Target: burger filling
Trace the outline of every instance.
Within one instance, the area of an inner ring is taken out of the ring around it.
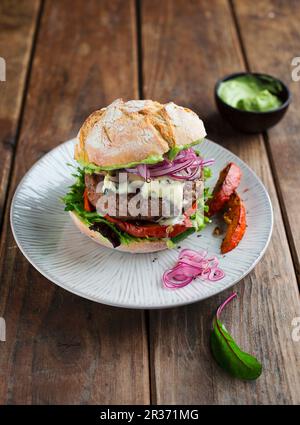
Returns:
[[[94,172],[90,169],[78,168],[76,175],[76,182],[70,187],[70,191],[64,198],[66,210],[73,211],[90,229],[100,233],[105,238],[109,240],[114,248],[123,243],[128,243],[132,241],[165,239],[170,247],[194,232],[202,229],[208,220],[205,216],[205,202],[209,192],[203,185],[210,173],[208,168],[203,168],[199,171],[199,175],[191,181],[166,175],[148,178],[123,170],[117,170]]]
[[[106,174],[85,174],[85,185],[88,199],[91,205],[96,209],[101,206],[99,201],[107,200],[107,205],[110,201],[113,208],[108,214],[112,217],[127,221],[141,221],[158,222],[161,224],[175,224],[183,220],[184,208],[190,200],[192,204],[203,195],[204,182],[202,174],[195,182],[177,181],[167,177],[158,178],[153,180],[147,181],[127,173],[123,182],[119,183],[118,174],[114,172],[114,175]],[[184,193],[186,190],[188,194],[188,199],[184,200]],[[136,208],[129,208],[134,205],[134,199],[136,199]]]

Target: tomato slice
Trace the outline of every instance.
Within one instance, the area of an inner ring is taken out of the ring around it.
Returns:
[[[88,196],[87,189],[85,189],[83,194],[84,208],[85,211],[90,212],[94,211],[94,209],[88,198]]]
[[[115,224],[121,230],[133,236],[142,238],[146,237],[161,238],[170,237],[174,237],[185,231],[192,226],[192,221],[187,217],[182,224],[176,224],[172,226],[165,226],[157,224],[147,224],[137,225],[128,221],[123,221],[119,219],[106,215],[105,218],[108,221]]]
[[[197,201],[195,201],[192,205],[184,214],[185,217],[187,218],[194,214],[196,212],[197,208]]]

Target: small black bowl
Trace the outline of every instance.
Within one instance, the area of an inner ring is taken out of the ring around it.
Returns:
[[[290,91],[282,81],[267,74],[244,72],[236,73],[228,75],[216,82],[214,93],[217,106],[220,113],[234,128],[247,133],[256,133],[261,132],[277,124],[282,118],[287,110],[290,103],[291,97]],[[268,77],[278,81],[281,85],[282,89],[277,96],[282,100],[282,105],[276,109],[265,112],[257,112],[240,110],[225,103],[218,95],[218,90],[221,83],[242,75],[252,75],[258,78],[263,77]]]

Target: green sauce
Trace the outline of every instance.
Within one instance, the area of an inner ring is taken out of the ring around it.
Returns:
[[[242,110],[263,112],[270,111],[279,107],[282,103],[282,102],[277,95],[279,94],[282,89],[282,84],[278,81],[266,76],[258,78],[252,75],[242,75],[228,80],[221,83],[218,90],[218,96],[227,104],[235,108]]]

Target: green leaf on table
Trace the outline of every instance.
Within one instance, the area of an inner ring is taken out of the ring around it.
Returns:
[[[219,308],[213,320],[213,328],[210,340],[212,353],[217,363],[224,369],[234,377],[245,380],[256,380],[261,374],[262,370],[262,366],[255,357],[242,351],[228,332],[225,327],[219,319],[221,313],[226,304],[234,298],[237,294],[234,294],[226,300]]]

